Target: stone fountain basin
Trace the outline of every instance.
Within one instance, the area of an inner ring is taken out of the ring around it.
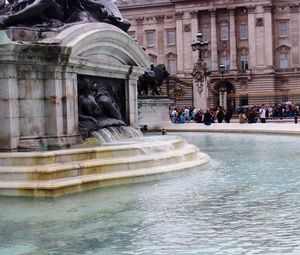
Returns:
[[[92,146],[53,151],[0,153],[0,195],[6,196],[54,197],[77,192],[108,186],[156,180],[180,174],[187,170],[198,169],[207,165],[210,160],[208,155],[199,151],[197,147],[187,143],[181,137],[170,137],[155,136],[144,139],[140,139],[131,142],[102,146]]]

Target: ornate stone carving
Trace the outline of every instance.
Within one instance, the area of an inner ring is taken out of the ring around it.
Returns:
[[[198,16],[198,11],[196,10],[194,10],[190,12],[190,16],[193,20],[194,19],[196,18],[197,20]]]
[[[194,81],[195,86],[196,84],[197,90],[198,92],[201,97],[202,91],[203,93],[204,83],[204,79],[206,75],[207,69],[207,67],[205,63],[201,61],[197,61],[194,65],[193,72],[192,70],[192,74]]]
[[[138,25],[144,24],[143,23],[144,21],[144,17],[137,17],[135,20]]]
[[[184,32],[190,32],[191,30],[191,24],[184,24],[184,30],[183,28]]]
[[[160,16],[155,16],[155,20],[156,19],[158,23],[163,23],[165,18],[165,15],[158,15]]]
[[[182,19],[184,14],[184,12],[182,11],[178,12],[175,13],[175,18],[178,19]]]

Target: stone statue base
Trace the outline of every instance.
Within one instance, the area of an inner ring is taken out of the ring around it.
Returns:
[[[138,117],[139,115],[138,123],[140,127],[147,125],[148,128],[152,130],[160,130],[164,123],[168,123],[170,122],[170,118],[169,107],[172,103],[174,103],[172,100],[157,96],[158,97],[150,98],[142,98],[138,99],[138,103],[139,107],[138,110],[139,112]]]
[[[12,28],[0,31],[0,150],[37,149],[44,149],[64,147],[80,142],[78,115],[78,92],[77,83],[78,75],[95,76],[124,80],[125,102],[125,120],[126,124],[137,127],[137,79],[150,65],[150,61],[144,51],[131,37],[115,26],[104,23],[86,23],[72,26],[58,33],[38,33],[33,29]]]

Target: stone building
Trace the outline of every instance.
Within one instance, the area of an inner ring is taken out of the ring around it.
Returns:
[[[192,52],[191,43],[196,39],[196,35],[200,30],[209,44],[208,50],[204,52],[203,59],[211,72],[208,85],[209,93],[209,106],[215,106],[219,104],[219,91],[221,83],[226,85],[227,108],[235,109],[239,105],[269,104],[282,103],[290,101],[300,104],[300,51],[299,47],[300,39],[300,1],[289,0],[143,0],[118,0],[117,4],[123,16],[132,23],[129,33],[143,46],[154,64],[164,63],[172,75],[173,87],[171,86],[171,94],[179,103],[193,105],[198,97],[188,88],[192,83],[191,73],[198,56],[197,52]],[[223,78],[219,70],[220,64],[224,64],[226,69]]]

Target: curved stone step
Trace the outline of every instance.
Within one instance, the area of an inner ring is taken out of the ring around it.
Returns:
[[[149,168],[134,169],[129,171],[117,171],[106,173],[101,173],[58,179],[47,181],[0,181],[0,195],[11,196],[28,196],[51,197],[59,196],[71,193],[83,191],[102,187],[147,181],[160,179],[168,177],[183,171],[189,170],[205,166],[210,161],[210,157],[206,154],[198,152],[196,158],[192,160],[161,166],[157,166]]]
[[[12,181],[16,180],[48,180],[72,177],[100,173],[116,171],[126,171],[134,169],[146,168],[151,167],[167,165],[168,164],[179,163],[183,161],[192,160],[196,157],[199,150],[194,145],[186,144],[183,148],[178,148],[174,150],[162,152],[154,152],[149,155],[136,155],[128,157],[118,157],[95,159],[91,159],[83,161],[72,161],[65,163],[57,163],[44,165],[22,166],[4,166],[0,167],[0,181],[8,180]]]
[[[51,151],[35,152],[22,152],[4,153],[0,153],[0,166],[21,166],[44,165],[58,163],[63,163],[73,161],[80,161],[101,158],[112,158],[125,157],[147,153],[147,150],[155,151],[161,151],[165,149],[174,149],[181,148],[185,145],[185,141],[178,137],[171,140],[145,141],[139,143],[103,146],[99,146],[74,148],[62,150]],[[162,139],[159,135],[156,139]]]

